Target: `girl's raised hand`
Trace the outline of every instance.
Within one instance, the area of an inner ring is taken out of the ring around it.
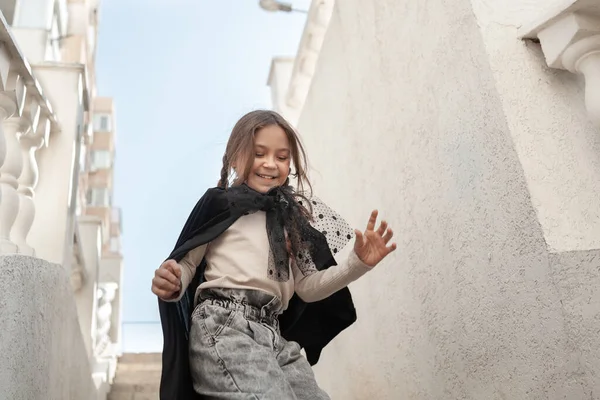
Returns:
[[[387,245],[393,235],[392,229],[388,227],[387,221],[382,221],[378,229],[375,230],[376,220],[377,222],[378,211],[374,209],[369,219],[366,230],[364,233],[359,230],[355,230],[356,238],[354,246],[354,251],[362,262],[371,267],[375,266],[389,254],[396,249],[396,243],[393,243],[389,246]]]

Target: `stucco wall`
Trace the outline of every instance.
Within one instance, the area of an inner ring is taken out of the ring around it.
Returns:
[[[423,2],[388,0],[376,2],[345,0],[336,5],[299,126],[312,163],[316,192],[361,229],[371,209],[378,208],[395,229],[398,251],[375,270],[351,285],[360,320],[326,349],[316,371],[320,384],[337,400],[366,399],[487,399],[584,399],[600,392],[597,337],[600,327],[595,306],[598,258],[579,250],[596,248],[597,204],[591,204],[599,152],[594,150],[598,140],[584,113],[581,87],[574,78],[548,70],[537,47],[517,40],[516,21],[494,20],[489,15],[505,6],[498,1],[438,0]],[[535,8],[535,0],[525,3]]]
[[[23,256],[2,256],[0,260],[0,318],[1,322],[0,337],[0,399],[20,400],[73,399],[82,400],[95,399],[94,387],[92,381],[90,368],[79,326],[73,294],[63,268],[39,259]]]
[[[498,93],[504,110],[507,126],[522,164],[528,188],[548,245],[551,251],[587,250],[600,248],[600,156],[600,134],[588,119],[584,104],[584,81],[582,76],[576,76],[566,71],[553,70],[547,67],[540,46],[516,40],[519,27],[539,18],[539,11],[554,4],[565,3],[561,0],[472,0],[473,8],[486,50]]]

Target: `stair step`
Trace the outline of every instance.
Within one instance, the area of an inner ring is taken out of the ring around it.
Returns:
[[[132,371],[124,373],[122,372],[117,373],[113,381],[117,383],[132,384],[154,384],[158,385],[160,381],[161,375],[161,371]]]
[[[162,353],[124,353],[119,359],[119,363],[128,364],[142,364],[157,363],[162,364]]]
[[[117,374],[122,372],[126,373],[132,371],[146,371],[150,372],[157,371],[162,371],[162,364],[150,363],[148,364],[117,364]]]
[[[141,393],[125,392],[120,393],[109,394],[106,400],[159,400],[159,396],[158,393]]]
[[[131,383],[114,382],[111,388],[111,393],[131,392],[140,393],[154,393],[152,392],[158,393],[160,388],[159,382],[153,383],[129,384]]]
[[[109,394],[106,400],[159,400],[159,390],[162,367],[161,362],[162,353],[124,353],[118,360],[116,374]]]

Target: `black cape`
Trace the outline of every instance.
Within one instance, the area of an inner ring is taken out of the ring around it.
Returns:
[[[160,386],[160,400],[190,400],[203,398],[193,390],[189,364],[188,334],[196,289],[203,280],[206,263],[203,259],[196,271],[195,275],[179,302],[166,302],[159,299],[159,310],[163,334],[162,370]],[[286,340],[297,342],[305,351],[309,363],[313,365],[318,362],[322,349],[341,332],[356,321],[356,314],[349,288],[343,288],[327,298],[313,303],[305,303],[296,294],[292,297],[286,310],[279,318],[281,333]],[[268,196],[243,186],[232,188],[210,188],[200,199],[190,214],[168,259],[173,259],[178,262],[191,250],[215,239],[235,222],[239,217],[260,207],[251,205],[260,203]],[[326,260],[319,270],[336,264],[329,248],[321,249],[321,253],[326,255]],[[231,196],[243,191],[247,201],[240,201],[240,205],[232,207]]]

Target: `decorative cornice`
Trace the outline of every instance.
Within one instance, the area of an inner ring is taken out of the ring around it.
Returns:
[[[529,25],[521,28],[519,36],[523,39],[536,39],[540,42],[548,67],[566,70],[573,73],[583,75],[585,79],[585,100],[586,108],[591,119],[600,128],[600,2],[596,0],[565,0],[564,2],[547,9],[541,8],[540,17]]]

